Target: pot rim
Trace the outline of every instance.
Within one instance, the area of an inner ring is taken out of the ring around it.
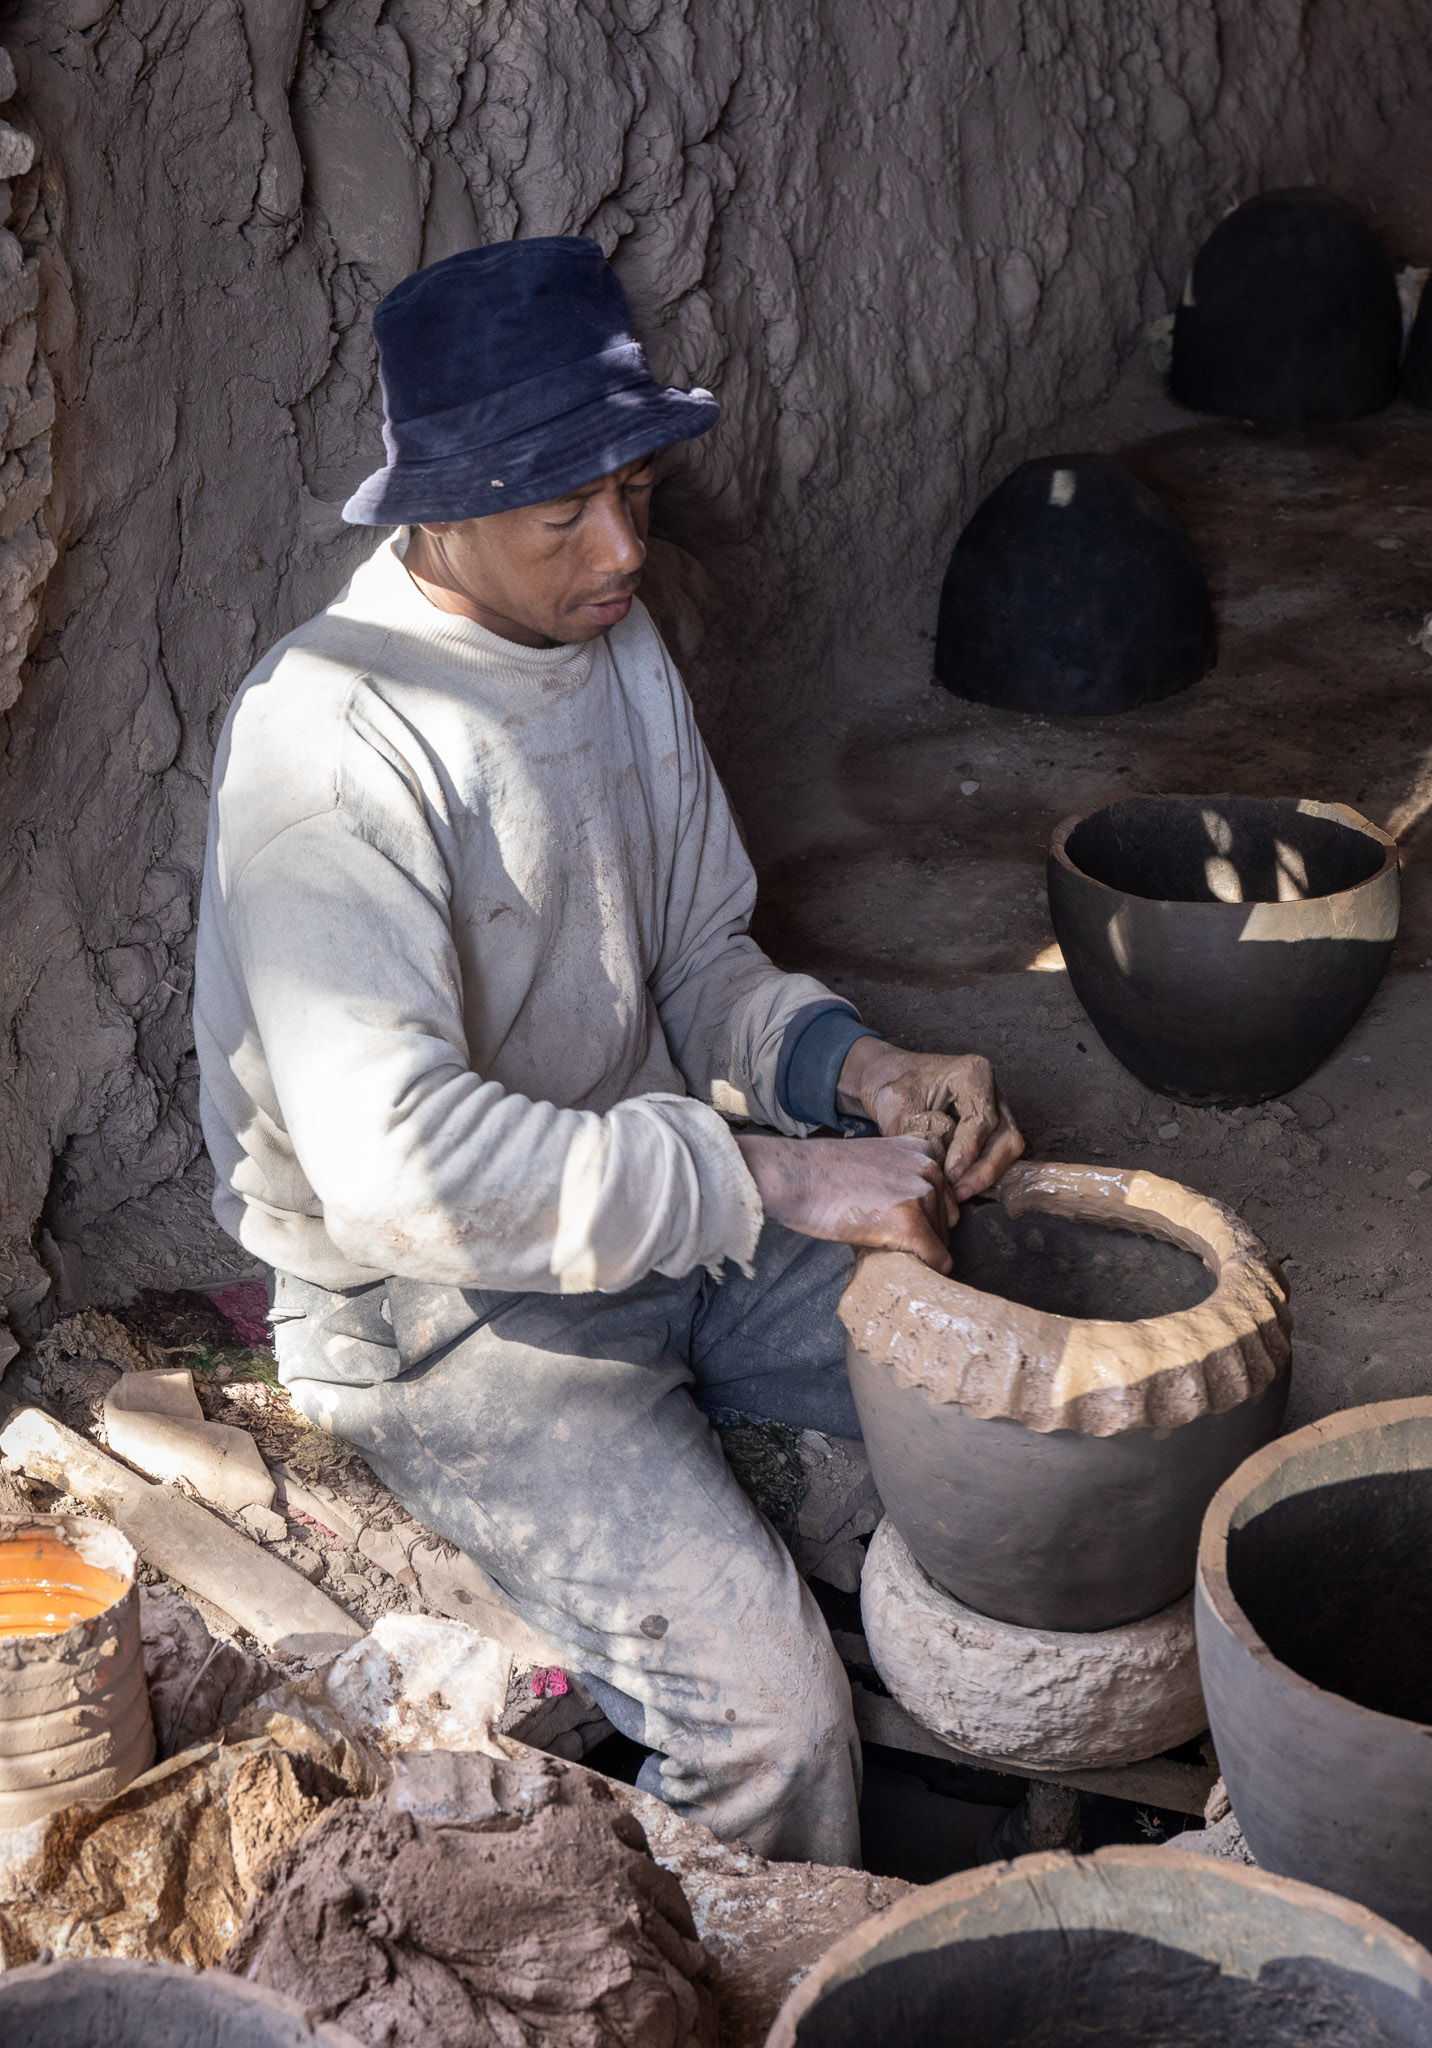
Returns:
[[[1031,1854],[999,1865],[974,1867],[920,1888],[855,1927],[829,1949],[783,2003],[763,2048],[795,2048],[797,2026],[816,2005],[820,1997],[872,1948],[872,1934],[894,1935],[947,1907],[957,1907],[987,1890],[1021,1884],[1037,1889],[1041,1882],[1076,1866],[1094,1879],[1111,1870],[1180,1871],[1207,1880],[1212,1893],[1224,1882],[1234,1891],[1269,1893],[1344,1924],[1367,1944],[1379,1940],[1398,1953],[1401,1963],[1432,1992],[1432,1957],[1418,1941],[1368,1908],[1321,1887],[1254,1866],[1237,1864],[1164,1847],[1116,1844],[1084,1857],[1060,1850]],[[1095,1885],[1091,1883],[1091,1925],[1110,1928],[1108,1893],[1101,1885],[1103,1912],[1099,1914]],[[903,1953],[919,1952],[913,1942]],[[1073,1925],[1065,1915],[1059,1924]]]
[[[1256,904],[1270,911],[1306,909],[1310,904],[1334,904],[1349,900],[1385,881],[1389,873],[1400,870],[1400,848],[1396,839],[1346,804],[1286,796],[1259,796],[1251,799],[1237,792],[1203,794],[1132,792],[1060,820],[1051,834],[1047,857],[1076,880],[1118,902],[1149,903],[1193,914],[1245,915]],[[1067,841],[1076,828],[1094,816],[1128,803],[1215,804],[1224,801],[1252,801],[1295,806],[1299,813],[1330,819],[1382,844],[1385,855],[1381,866],[1371,875],[1345,889],[1292,900],[1285,905],[1258,899],[1239,903],[1147,896],[1108,884],[1079,867],[1068,854]]]
[[[1236,1504],[1249,1492],[1260,1486],[1283,1465],[1305,1454],[1316,1445],[1359,1435],[1401,1420],[1432,1420],[1432,1395],[1367,1404],[1333,1413],[1279,1438],[1248,1457],[1221,1486],[1208,1507],[1202,1525],[1196,1566],[1195,1595],[1206,1605],[1211,1616],[1255,1662],[1326,1705],[1327,1709],[1365,1726],[1370,1719],[1394,1729],[1432,1734],[1432,1722],[1419,1722],[1371,1708],[1316,1684],[1274,1655],[1233,1594],[1227,1571],[1228,1530]]]
[[[1164,1238],[1196,1253],[1216,1280],[1211,1293],[1191,1307],[1131,1321],[1069,1317],[1019,1304],[934,1271],[904,1251],[862,1248],[837,1310],[851,1343],[906,1384],[921,1386],[935,1402],[955,1402],[982,1419],[1009,1418],[1041,1432],[1072,1428],[1085,1435],[1116,1435],[1137,1427],[1174,1427],[1260,1395],[1287,1367],[1291,1349],[1287,1284],[1281,1270],[1243,1218],[1213,1197],[1147,1171],[1021,1159],[988,1192],[1010,1216],[1041,1210]],[[931,1357],[926,1345],[939,1343],[958,1324],[966,1341],[956,1368]],[[1108,1359],[1143,1353],[1146,1371],[1109,1374]],[[1157,1227],[1178,1202],[1190,1208],[1182,1229]],[[901,1275],[898,1306],[880,1298],[896,1274]],[[1081,1422],[1079,1413],[1091,1400],[1109,1409]],[[987,1385],[979,1377],[984,1358],[996,1364]],[[1149,1396],[1163,1382],[1168,1393]]]

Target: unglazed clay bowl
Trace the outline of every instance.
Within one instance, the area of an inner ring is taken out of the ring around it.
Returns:
[[[1236,1816],[1260,1867],[1331,1887],[1384,1915],[1421,1941],[1432,1939],[1432,1400],[1425,1397],[1360,1406],[1317,1421],[1254,1455],[1229,1478],[1209,1508],[1200,1545],[1195,1615],[1200,1666],[1218,1756]]]
[[[1389,835],[1345,806],[1291,798],[1136,796],[1062,822],[1052,836],[1046,869],[1051,916],[1073,988],[1108,1049],[1152,1091],[1193,1104],[1245,1105],[1283,1094],[1308,1078],[1344,1038],[1375,993],[1389,962],[1397,932],[1400,902],[1398,850]]]
[[[957,1271],[944,1277],[904,1252],[864,1251],[841,1301],[850,1380],[876,1485],[888,1516],[928,1578],[978,1613],[1026,1628],[1068,1632],[1111,1629],[1160,1612],[1192,1587],[1201,1518],[1209,1500],[1242,1459],[1277,1433],[1286,1403],[1291,1348],[1286,1283],[1238,1215],[1199,1193],[1146,1173],[1022,1161],[997,1186],[998,1203],[967,1207],[951,1242]]]
[[[1040,2048],[1207,2048],[1213,2043],[1265,2048],[1427,2048],[1432,2041],[1432,1956],[1404,1934],[1347,1900],[1267,1872],[1170,1849],[1120,1846],[1087,1858],[1049,1852],[958,1874],[917,1890],[843,1936],[789,1994],[764,2048],[864,2048],[897,2041],[904,2048],[1006,2048],[1038,2042]]]

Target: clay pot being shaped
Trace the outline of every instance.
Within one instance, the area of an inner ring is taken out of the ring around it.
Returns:
[[[0,1829],[22,1826],[77,1800],[102,1800],[115,1796],[154,1761],[155,1744],[142,1652],[134,1549],[117,1529],[91,1519],[53,1515],[0,1515]]]
[[[1399,856],[1392,838],[1345,806],[1288,798],[1139,796],[1061,822],[1052,836],[1046,868],[1051,919],[1074,990],[1108,1049],[1151,1090],[1193,1104],[1250,1104],[1284,1093],[1308,1078],[1344,1038],[1377,990],[1391,956],[1399,921]]]
[[[1432,409],[1432,292],[1424,284],[1407,344],[1402,367],[1402,392],[1409,402],[1422,409]]]
[[[1190,541],[1161,501],[1117,462],[1099,455],[1062,455],[1025,462],[983,501],[956,543],[942,587],[935,648],[935,679],[957,695],[1015,710],[1063,715],[1092,715],[1118,712],[1180,692],[1208,672],[1216,660],[1215,624],[1207,584]]]
[[[353,2035],[331,2024],[314,2020],[300,2003],[220,1969],[199,1970],[167,1964],[107,1958],[83,1958],[13,1968],[0,1973],[0,2039],[7,2048],[360,2048]]]
[[[1202,1536],[1195,1604],[1198,1648],[1210,1721],[1233,1809],[1260,1867],[1335,1887],[1425,1941],[1432,1937],[1432,1399],[1420,1398],[1356,1407],[1307,1426],[1250,1458],[1224,1485],[1209,1509]]]
[[[1021,1161],[999,1183],[996,1202],[968,1205],[950,1242],[957,1271],[942,1277],[904,1252],[863,1252],[841,1302],[850,1378],[877,1489],[890,1519],[928,1577],[976,1612],[1030,1629],[1102,1631],[1158,1613],[1191,1588],[1202,1512],[1229,1471],[1278,1431],[1286,1399],[1291,1344],[1286,1285],[1240,1217],[1205,1196],[1147,1173]]]
[[[1249,2048],[1426,2048],[1432,2041],[1432,1956],[1397,1930],[1345,1899],[1256,1869],[1162,1848],[1117,1847],[1087,1858],[1049,1852],[967,1871],[918,1889],[838,1940],[791,1994],[766,2039],[765,2048],[863,2048],[897,2041],[901,2048],[1005,2048],[1035,2042],[1047,2048],[1145,2048],[1153,2042],[1192,2048],[1237,2043]]]
[[[1371,226],[1354,207],[1324,191],[1308,188],[1270,192],[1245,202],[1219,224],[1197,254],[1175,319],[1169,389],[1176,401],[1196,410],[1275,424],[1349,420],[1383,408],[1396,396],[1402,340],[1401,306],[1390,261]]]

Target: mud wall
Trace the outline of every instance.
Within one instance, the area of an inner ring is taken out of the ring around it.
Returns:
[[[649,0],[17,0],[0,19],[18,74],[14,142],[0,128],[0,176],[18,173],[0,253],[0,701],[12,703],[19,658],[34,640],[0,759],[1,1018],[0,1286],[17,1312],[220,1272],[233,1253],[207,1220],[208,1173],[198,1146],[187,998],[208,763],[227,698],[255,654],[331,595],[360,547],[334,508],[378,451],[368,313],[408,269],[487,237],[583,230],[615,253],[660,370],[716,388],[727,418],[662,488],[666,526],[703,559],[726,603],[693,680],[714,742],[740,785],[752,733],[793,717],[821,690],[833,641],[877,640],[889,619],[928,611],[943,551],[1002,446],[1105,387],[1144,321],[1167,309],[1195,242],[1228,203],[1260,184],[1330,176],[1426,103],[1432,66],[1422,0],[1388,0],[1351,12],[1322,0]],[[37,638],[32,591],[49,568]],[[39,355],[28,305],[39,288]]]

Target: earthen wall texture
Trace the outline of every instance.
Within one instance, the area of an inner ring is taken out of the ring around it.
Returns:
[[[487,238],[584,231],[614,254],[659,372],[718,391],[723,427],[680,457],[661,492],[667,529],[702,558],[725,605],[693,685],[714,746],[739,783],[750,743],[815,702],[837,645],[878,636],[882,618],[928,611],[957,525],[1023,434],[1105,390],[1144,322],[1169,309],[1195,244],[1225,208],[1258,187],[1336,177],[1338,162],[1374,150],[1432,89],[1432,36],[1417,0],[878,0],[24,0],[0,15],[19,81],[0,143],[10,221],[0,251],[0,709],[8,708],[0,778],[0,1292],[21,1317],[223,1270],[238,1257],[209,1220],[187,1003],[210,757],[229,696],[253,658],[332,595],[367,542],[341,526],[335,505],[380,454],[369,315],[379,296],[415,266]]]

